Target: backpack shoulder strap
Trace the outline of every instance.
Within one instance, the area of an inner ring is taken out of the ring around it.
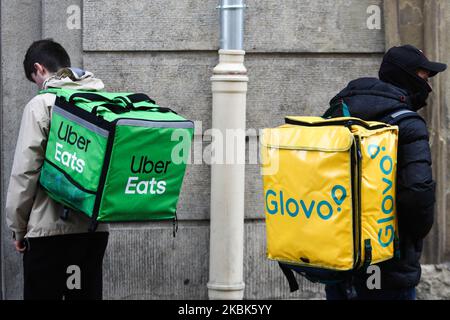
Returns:
[[[349,111],[348,105],[345,102],[343,98],[340,99],[332,101],[329,108],[326,110],[322,116],[322,118],[327,119],[331,118],[336,112],[338,112],[342,113],[342,117],[350,117],[351,115]]]
[[[289,283],[290,291],[293,292],[297,291],[300,288],[293,272],[289,267],[284,264],[280,262],[279,263],[279,267],[280,267],[288,282]]]
[[[57,94],[59,93],[61,89],[57,88],[49,88],[41,90],[37,93],[39,94],[43,94],[48,93]]]
[[[397,109],[397,110],[382,117],[379,121],[392,125],[396,125],[397,124],[402,120],[408,118],[415,118],[423,120],[421,121],[426,121],[416,112],[405,108],[400,108],[402,109]]]

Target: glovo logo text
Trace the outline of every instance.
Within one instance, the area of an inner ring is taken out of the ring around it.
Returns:
[[[387,149],[374,144],[370,144],[367,151],[371,159],[378,161],[378,166],[377,166],[381,173],[381,179],[380,184],[382,187],[382,199],[380,205],[380,210],[383,214],[383,218],[377,220],[378,228],[378,243],[383,247],[387,247],[391,244],[395,237],[394,221],[395,217],[395,212],[394,191],[392,177],[392,173],[394,169],[394,162],[391,156],[383,154]]]
[[[266,212],[271,215],[280,215],[295,218],[305,217],[308,220],[315,213],[321,220],[327,220],[331,218],[335,211],[340,212],[341,210],[341,206],[347,197],[347,191],[342,185],[335,185],[331,191],[331,200],[314,200],[306,201],[302,199],[288,198],[286,199],[282,190],[278,191],[278,192],[271,189],[267,190],[265,196]]]

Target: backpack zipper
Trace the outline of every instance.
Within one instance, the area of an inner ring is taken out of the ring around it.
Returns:
[[[299,125],[312,127],[329,126],[343,125],[344,126],[349,127],[353,125],[358,125],[363,127],[369,130],[374,130],[382,128],[385,128],[389,125],[383,124],[382,124],[371,126],[368,125],[364,122],[360,120],[356,119],[341,120],[312,123],[305,122],[288,118],[285,118],[285,124]]]
[[[356,135],[355,138],[356,162],[356,204],[356,208],[354,218],[354,222],[356,223],[355,234],[355,250],[357,253],[355,263],[355,267],[358,268],[361,263],[361,183],[362,159],[362,155],[360,145],[360,137]]]

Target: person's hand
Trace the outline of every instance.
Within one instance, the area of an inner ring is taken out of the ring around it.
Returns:
[[[14,243],[16,251],[20,252],[18,253],[23,253],[26,249],[26,247],[24,242],[22,239],[21,241],[15,240]]]

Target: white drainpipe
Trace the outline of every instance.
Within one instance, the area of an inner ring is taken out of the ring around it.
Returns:
[[[245,182],[245,163],[233,163],[231,164],[211,164],[211,205],[210,228],[210,263],[208,289],[209,299],[243,299],[244,291],[243,268],[244,234],[244,204]],[[214,68],[211,80],[213,101],[212,108],[212,127],[222,133],[224,145],[224,156],[227,143],[234,143],[226,140],[226,129],[238,129],[245,133],[246,121],[246,97],[248,77],[244,62],[245,51],[243,49],[244,0],[222,0],[219,7],[220,11],[221,34],[219,56],[219,64]],[[236,152],[245,155],[245,135],[243,143],[239,143]]]

